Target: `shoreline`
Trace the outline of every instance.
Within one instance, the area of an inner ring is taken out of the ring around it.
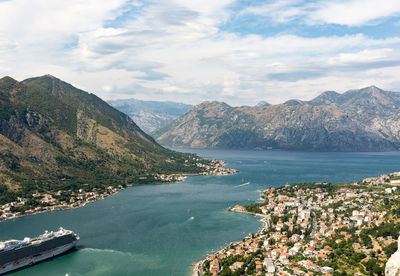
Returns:
[[[227,244],[211,254],[209,254],[204,258],[192,264],[192,271],[191,276],[202,276],[202,270],[201,268],[204,262],[208,259],[210,255],[214,254],[218,254],[222,252],[225,248],[235,245],[241,242],[242,241],[232,241]],[[270,215],[252,213],[247,211],[236,211],[231,209],[233,208],[229,207],[225,210],[232,212],[246,214],[251,215],[255,217],[259,217],[261,219],[257,220],[261,223],[261,225],[260,229],[255,233],[260,235],[263,231],[268,230],[270,222],[265,220],[267,217],[269,221],[270,219]],[[248,233],[250,234],[244,237],[244,238],[248,237],[251,233]]]
[[[266,196],[261,198],[265,204],[255,203],[248,207],[237,205],[227,208],[228,211],[253,215],[261,218],[262,227],[256,232],[243,237],[243,241],[232,242],[208,254],[202,259],[193,264],[192,276],[202,276],[205,272],[216,276],[228,265],[232,271],[243,266],[245,261],[233,261],[220,267],[221,262],[230,256],[248,256],[256,252],[252,259],[256,266],[257,275],[263,275],[266,269],[268,273],[282,272],[290,269],[296,272],[300,271],[300,267],[312,272],[331,273],[339,268],[329,266],[325,263],[334,250],[327,245],[322,248],[323,244],[334,236],[336,244],[355,237],[361,239],[359,231],[366,229],[374,229],[383,225],[387,222],[396,223],[400,222],[400,217],[386,217],[387,212],[383,211],[366,209],[360,205],[350,214],[346,214],[343,205],[350,205],[353,201],[370,203],[375,200],[371,197],[380,197],[379,205],[386,204],[383,199],[400,200],[400,172],[394,172],[375,177],[369,177],[357,182],[341,183],[297,183],[271,187],[264,191],[259,191]],[[286,220],[282,219],[283,215],[282,206],[286,209],[290,209],[290,214],[299,214],[300,219],[294,224],[290,217]],[[342,200],[340,214],[332,217],[333,209],[332,204],[339,203],[338,194]],[[391,242],[393,238],[382,236],[373,237],[380,241]],[[297,229],[303,229],[301,236],[297,233],[286,236],[288,231],[293,232]],[[364,263],[364,267],[351,267],[355,271],[361,272],[368,268]],[[290,262],[294,256],[300,256],[301,261]],[[307,191],[313,195],[311,202],[306,196]],[[210,268],[203,269],[203,264],[210,262]],[[284,226],[292,224],[292,229],[283,230]],[[361,240],[362,252],[368,250]],[[249,248],[250,243],[258,243],[258,245]],[[333,190],[329,190],[329,185],[336,186]],[[317,222],[318,214],[323,220]],[[305,253],[298,253],[301,247]],[[355,200],[364,196],[363,201]],[[368,259],[368,254],[361,259]],[[254,205],[258,209],[253,212]],[[278,222],[274,222],[276,218],[280,218]],[[277,248],[275,241],[280,243]],[[325,224],[329,219],[330,225]],[[357,191],[361,191],[361,195],[358,195]],[[307,187],[312,184],[314,188]],[[307,235],[305,230],[310,230]],[[248,260],[245,266],[247,270]],[[270,239],[274,243],[269,243]]]
[[[207,167],[208,171],[206,171],[199,173],[174,174],[168,175],[159,175],[159,182],[146,184],[142,183],[134,184],[129,184],[124,187],[120,186],[117,188],[113,188],[109,189],[110,193],[106,194],[97,194],[93,191],[91,192],[87,192],[87,194],[91,194],[91,197],[82,202],[77,203],[75,202],[67,204],[68,203],[38,207],[34,210],[30,209],[22,213],[17,212],[13,213],[7,213],[7,216],[0,216],[0,223],[11,220],[16,219],[27,216],[36,215],[40,214],[45,213],[75,209],[79,208],[84,207],[88,204],[110,197],[130,187],[141,185],[150,185],[155,184],[159,185],[176,183],[180,183],[186,181],[187,176],[222,176],[234,174],[239,172],[235,169],[224,168],[225,161],[219,160],[213,160],[215,166],[211,167]],[[10,205],[10,207],[15,206],[22,206],[17,204],[12,205],[12,202],[3,205],[1,206]],[[3,208],[0,212],[5,209]]]
[[[199,276],[200,273],[200,276],[202,276],[200,268],[202,265],[204,261],[205,260],[201,260],[197,262],[192,265],[192,271],[191,276]]]
[[[116,192],[114,192],[106,196],[103,195],[98,198],[94,200],[89,200],[74,206],[72,205],[51,206],[42,207],[40,208],[45,208],[44,210],[40,210],[32,212],[15,215],[11,217],[3,218],[0,219],[0,223],[10,220],[16,219],[27,216],[31,216],[46,213],[76,209],[83,207],[84,207],[88,204],[93,203],[100,200],[113,196],[129,187],[133,187],[133,185],[131,185],[126,188],[120,189]]]

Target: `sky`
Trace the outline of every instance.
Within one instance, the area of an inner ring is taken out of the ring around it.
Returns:
[[[50,74],[107,100],[129,98],[148,100],[167,100],[196,104],[206,100],[224,101],[232,105],[253,105],[262,100],[275,104],[291,99],[309,100],[327,90],[342,92],[374,85],[386,90],[400,91],[400,0],[283,0],[279,1],[241,0],[25,0],[0,0],[0,77],[8,75],[18,80],[46,74]]]

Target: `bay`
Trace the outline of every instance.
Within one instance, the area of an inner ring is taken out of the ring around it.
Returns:
[[[238,169],[241,173],[229,176],[192,176],[182,183],[137,186],[131,187],[113,196],[78,209],[48,213],[24,217],[0,223],[0,239],[31,237],[41,234],[45,230],[55,230],[60,226],[74,231],[81,236],[77,250],[62,256],[16,272],[10,275],[67,275],[71,276],[86,275],[190,275],[191,265],[211,252],[234,240],[240,240],[249,232],[256,232],[261,225],[253,216],[227,212],[226,207],[253,202],[259,197],[259,190],[288,183],[325,181],[334,183],[357,181],[363,178],[400,170],[400,152],[366,153],[338,153],[271,151],[239,151],[225,150],[191,149],[182,151],[194,152],[203,157],[226,160],[228,167]]]

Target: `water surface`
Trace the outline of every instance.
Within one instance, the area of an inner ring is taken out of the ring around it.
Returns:
[[[16,276],[29,275],[67,275],[73,276],[84,275],[189,275],[192,263],[231,241],[239,240],[249,232],[255,232],[260,226],[259,222],[252,216],[227,212],[226,208],[235,204],[244,204],[256,200],[259,196],[259,190],[288,183],[313,181],[348,182],[400,170],[400,152],[372,153],[336,153],[264,151],[195,150],[200,156],[226,160],[229,167],[239,169],[239,174],[228,176],[201,176],[189,177],[186,182],[173,184],[135,186],[106,199],[90,204],[82,208],[30,216],[0,223],[0,239],[31,237],[39,234],[46,230],[54,230],[61,226],[73,230],[81,236],[78,250],[71,253],[11,274]]]

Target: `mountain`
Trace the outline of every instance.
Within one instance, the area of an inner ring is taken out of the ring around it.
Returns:
[[[138,125],[142,129],[147,133],[150,133],[174,120],[176,118],[184,114],[188,110],[193,106],[176,102],[146,101],[134,99],[127,99],[125,100],[117,100],[109,101],[108,103],[115,108],[131,117]]]
[[[9,202],[19,196],[29,199],[34,192],[44,193],[58,191],[74,192],[78,189],[90,190],[94,188],[102,190],[107,186],[124,185],[128,183],[151,183],[157,181],[160,174],[200,173],[206,170],[199,165],[209,164],[209,161],[201,159],[193,155],[179,153],[162,147],[146,134],[126,115],[112,107],[96,96],[83,91],[49,75],[19,82],[7,76],[0,80],[0,202]]]
[[[311,101],[290,100],[282,104],[274,105],[231,107],[225,103],[217,102],[205,102],[192,108],[186,113],[168,125],[154,132],[154,136],[160,144],[176,147],[186,147],[244,149],[263,149],[274,148],[300,150],[338,151],[378,151],[395,150],[399,148],[400,140],[400,94],[381,90],[374,86],[358,90],[352,90],[342,94],[331,91],[325,92]]]
[[[261,101],[257,103],[256,106],[257,107],[261,107],[267,105],[269,106],[270,104],[268,102],[264,101]]]
[[[310,104],[315,105],[327,105],[338,102],[338,98],[342,95],[334,91],[325,91],[320,95],[309,102]]]

